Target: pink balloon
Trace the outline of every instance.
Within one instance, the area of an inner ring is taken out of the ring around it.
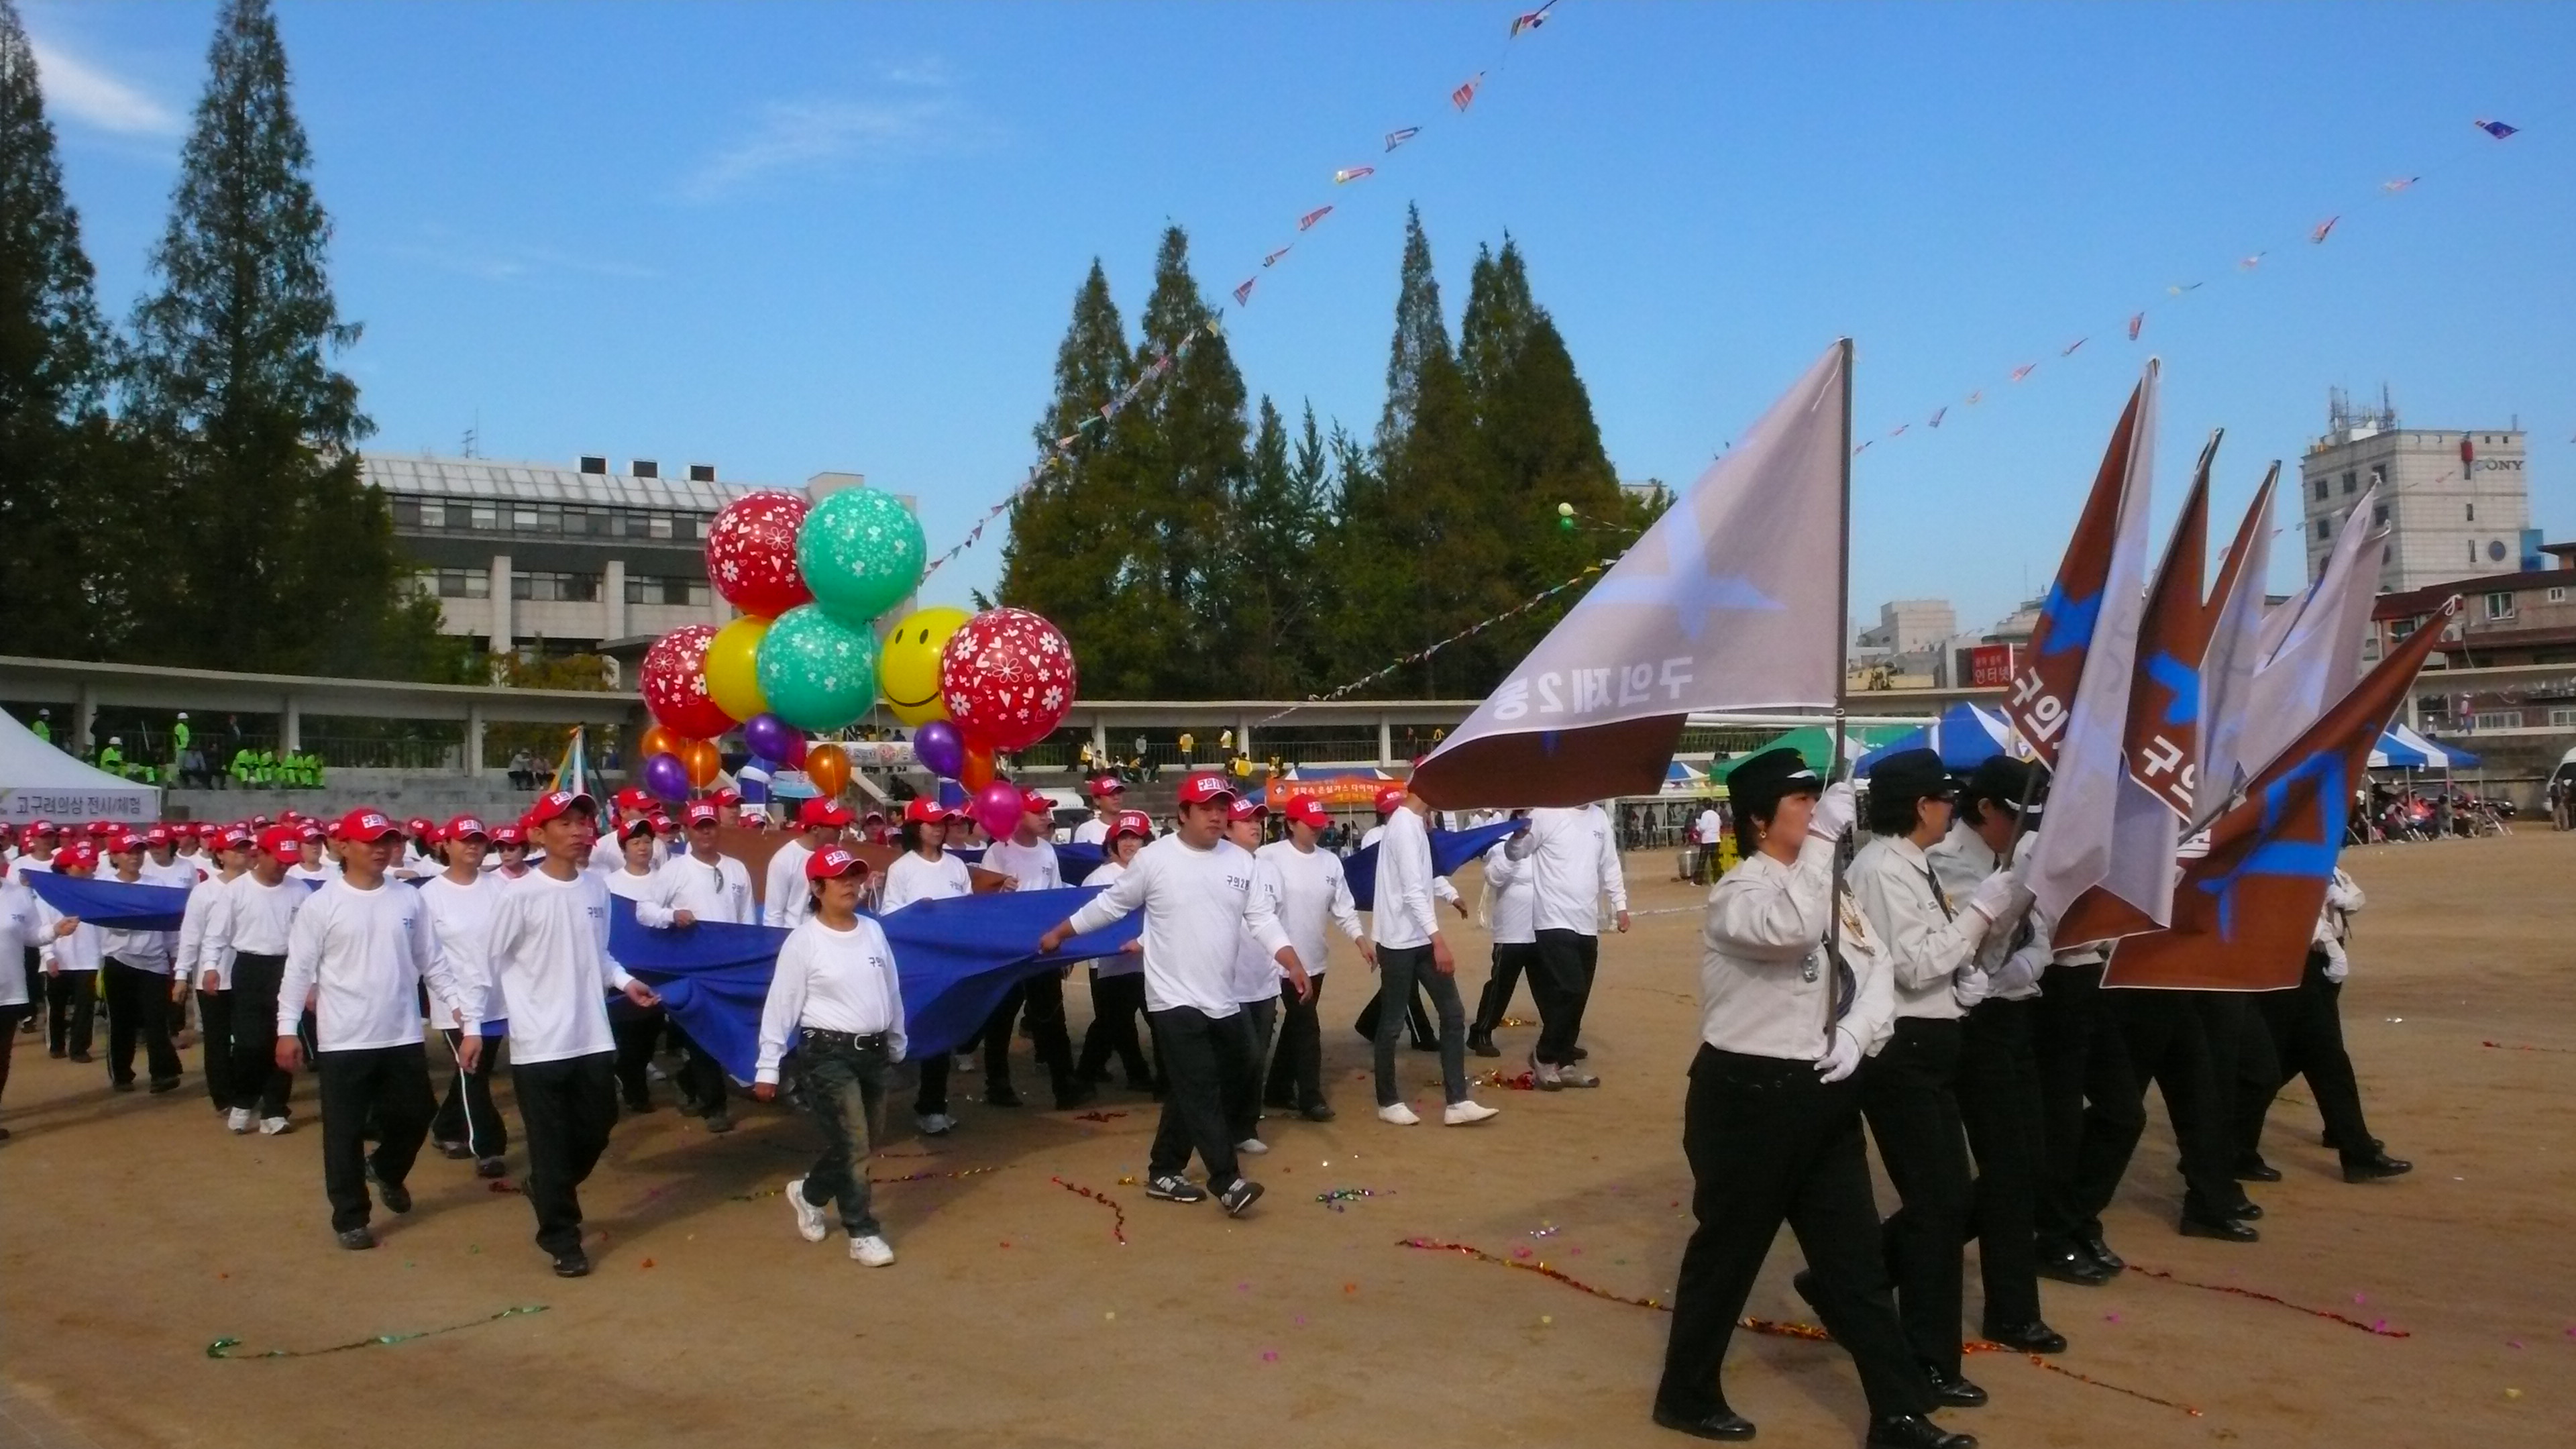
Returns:
[[[1022,791],[1007,780],[994,779],[976,793],[973,800],[973,813],[988,834],[997,841],[1009,838],[1017,829],[1025,808],[1025,798]]]

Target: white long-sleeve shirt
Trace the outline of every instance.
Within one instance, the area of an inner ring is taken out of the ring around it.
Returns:
[[[1093,958],[1088,964],[1095,973],[1102,977],[1140,974],[1145,969],[1141,950],[1122,950],[1103,957]],[[1094,869],[1084,882],[1084,886],[1105,889],[1126,873],[1128,866],[1110,859]]]
[[[771,857],[765,871],[760,924],[775,927],[793,928],[807,919],[811,911],[810,893],[803,873],[806,862],[815,852],[799,837],[786,840]]]
[[[174,939],[170,932],[114,927],[99,927],[100,954],[132,968],[165,976],[172,971]],[[138,869],[138,880],[122,884],[158,885],[169,888],[165,883],[142,878]]]
[[[1441,902],[1454,904],[1460,900],[1460,896],[1452,882],[1446,876],[1435,876],[1430,888],[1433,897]],[[1372,827],[1362,835],[1358,849],[1364,850],[1376,844],[1382,839],[1387,827],[1382,823]]]
[[[1096,815],[1092,818],[1084,821],[1074,828],[1071,838],[1073,843],[1102,846],[1106,845],[1110,822]]]
[[[1528,821],[1526,857],[1533,879],[1532,923],[1534,930],[1566,930],[1597,936],[1600,926],[1599,899],[1606,894],[1615,913],[1628,910],[1624,876],[1609,819],[1598,806],[1533,809]]]
[[[295,915],[313,891],[289,876],[273,886],[262,884],[248,871],[224,886],[223,910],[209,918],[204,950],[225,953],[229,970],[230,957],[242,954],[284,957]]]
[[[1247,923],[1275,980],[1282,972],[1275,959],[1279,945],[1292,945],[1309,976],[1320,976],[1327,968],[1329,953],[1327,924],[1335,926],[1354,943],[1364,940],[1364,931],[1339,858],[1321,849],[1300,850],[1292,840],[1268,843],[1255,852],[1252,882],[1247,905]]]
[[[296,915],[277,1005],[279,1035],[292,1034],[300,1021],[308,991],[316,994],[316,1047],[322,1053],[420,1044],[422,1037],[417,985],[426,978],[443,999],[456,992],[432,935],[429,910],[410,886],[388,879],[365,891],[340,878],[317,888]]]
[[[2365,908],[2366,896],[2355,880],[2338,865],[2334,869],[2312,937],[2312,947],[2327,956],[2325,975],[2330,981],[2341,982],[2348,977],[2349,967],[2345,944],[2348,939],[2351,914]]]
[[[919,853],[907,851],[888,866],[879,904],[879,915],[889,914],[917,900],[949,898],[973,893],[972,875],[963,859],[943,852],[936,860],[925,860]]]
[[[1491,938],[1496,945],[1535,944],[1535,880],[1530,861],[1511,859],[1509,840],[1492,846],[1484,857],[1485,879],[1490,889]]]
[[[891,1060],[902,1061],[906,1051],[905,1016],[892,949],[877,922],[861,915],[849,930],[837,930],[812,917],[797,927],[782,946],[761,1017],[756,1082],[775,1084],[780,1080],[780,1066],[800,1026],[862,1035],[885,1033]]]
[[[1070,918],[1076,934],[1100,930],[1142,906],[1146,1000],[1149,1011],[1190,1007],[1214,1019],[1234,1015],[1241,1009],[1233,990],[1233,966],[1240,943],[1251,878],[1252,856],[1224,839],[1206,849],[1196,849],[1175,833],[1140,848],[1126,871]]]
[[[1895,1012],[1901,1018],[1955,1019],[1965,1014],[1952,989],[1952,979],[1962,968],[1971,968],[1989,927],[1988,918],[1958,902],[1945,903],[1924,850],[1903,836],[1874,836],[1858,853],[1847,873],[1848,885],[1889,956],[1894,978]]]
[[[645,926],[659,928],[671,926],[676,912],[687,911],[695,921],[741,924],[755,924],[757,912],[747,867],[738,859],[721,855],[711,864],[688,852],[667,861],[655,872],[654,887],[648,897],[637,901],[638,918]]]
[[[1815,1060],[1826,1052],[1830,1025],[1849,1029],[1868,1054],[1876,1053],[1891,1036],[1894,1006],[1890,968],[1866,918],[1848,896],[1839,904],[1840,949],[1853,975],[1851,1004],[1839,1023],[1832,1022],[1835,976],[1824,944],[1831,906],[1833,842],[1811,837],[1792,866],[1757,852],[1721,878],[1711,890],[1702,928],[1703,956],[1699,977],[1704,1042],[1722,1051],[1792,1060]]]
[[[455,1027],[459,1016],[479,1022],[505,1020],[509,1014],[505,1001],[499,999],[489,956],[491,935],[506,882],[496,875],[478,874],[470,885],[460,885],[443,873],[428,879],[418,888],[430,915],[434,939],[453,988],[468,995],[451,998],[442,997],[432,1021],[443,1030]]]
[[[36,903],[36,935],[44,960],[52,970],[60,972],[97,971],[103,962],[102,931],[87,921],[80,922],[68,935],[57,935],[60,923],[70,918],[39,897]]]
[[[2004,862],[1972,827],[1962,820],[1955,822],[1946,837],[1923,853],[1955,910],[1970,899],[1987,878],[2003,867]],[[2044,962],[2048,950],[2043,916],[2027,907],[2023,913],[1997,921],[1987,930],[1973,958],[1977,969],[1992,976],[2011,954],[2024,924],[2030,926],[2030,939]],[[2036,972],[2030,982],[2010,988],[1996,987],[1989,993],[1997,999],[2016,1000],[2037,997]]]
[[[211,972],[216,977],[215,992],[228,991],[231,986],[231,951],[214,952],[207,949],[209,926],[215,916],[229,908],[222,878],[210,875],[192,889],[183,911],[174,960],[174,971],[193,988],[203,989],[205,976]]]
[[[1399,809],[1391,815],[1379,835],[1371,926],[1378,946],[1403,949],[1427,946],[1438,930],[1431,884],[1437,879],[1430,851],[1427,828],[1421,816],[1408,809]]]
[[[631,978],[608,954],[609,892],[604,877],[583,869],[568,883],[538,869],[503,885],[490,940],[490,964],[500,1003],[507,1003],[510,1059],[522,1065],[614,1051],[605,1002],[607,993],[622,990]],[[483,1018],[469,1016],[464,1029],[478,1032]]]
[[[1013,878],[1016,889],[1028,891],[1061,888],[1064,883],[1059,860],[1052,844],[1043,841],[1030,845],[1022,845],[1012,840],[1003,840],[988,847],[982,862],[984,868]]]
[[[25,972],[18,968],[27,948],[35,944],[38,925],[37,901],[31,889],[13,871],[0,879],[0,1008],[29,1004]]]

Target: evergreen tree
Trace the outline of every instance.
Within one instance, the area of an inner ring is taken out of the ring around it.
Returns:
[[[0,611],[22,651],[85,658],[115,658],[134,632],[143,555],[137,525],[142,499],[117,486],[140,476],[103,410],[111,342],[95,305],[92,268],[81,247],[77,214],[64,197],[54,131],[44,114],[38,71],[14,3],[0,0]]]
[[[381,495],[363,484],[356,444],[372,431],[352,380],[332,367],[329,356],[356,344],[360,326],[340,319],[325,270],[330,224],[310,182],[311,151],[290,103],[287,62],[267,0],[226,0],[210,51],[210,75],[185,145],[168,228],[150,259],[159,287],[136,306],[127,388],[129,418],[149,440],[173,493],[161,526],[190,544],[165,559],[179,599],[141,643],[155,657],[247,669],[409,676],[434,668],[436,605],[417,590],[392,547],[390,514]]]
[[[1232,504],[1227,571],[1220,616],[1238,663],[1238,692],[1249,698],[1291,698],[1305,692],[1316,673],[1315,607],[1323,592],[1318,553],[1326,523],[1325,449],[1310,403],[1293,450],[1290,435],[1269,397],[1261,398],[1246,480]]]
[[[1162,649],[1162,698],[1225,697],[1239,690],[1241,644],[1230,624],[1233,602],[1225,596],[1231,507],[1248,476],[1246,389],[1223,334],[1203,331],[1211,314],[1188,267],[1186,233],[1175,225],[1163,235],[1143,322],[1145,370],[1172,354],[1186,338],[1191,346],[1140,394],[1139,404],[1151,424],[1148,449],[1138,468],[1138,499],[1146,524],[1138,530],[1142,586],[1135,601],[1141,631]]]
[[[1395,327],[1386,379],[1386,397],[1374,441],[1381,461],[1397,455],[1420,407],[1421,373],[1434,359],[1453,360],[1427,240],[1417,206],[1409,204],[1400,271]]]

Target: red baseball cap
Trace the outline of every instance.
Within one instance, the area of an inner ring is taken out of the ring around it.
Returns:
[[[617,808],[627,810],[643,810],[649,808],[652,798],[648,793],[639,787],[629,786],[618,791],[614,798],[614,803]]]
[[[1210,803],[1221,800],[1231,803],[1236,797],[1236,793],[1224,776],[1212,773],[1192,774],[1180,783],[1177,793],[1177,802],[1184,805]]]
[[[433,823],[419,837],[424,844],[433,846],[444,842],[446,837],[443,831]]]
[[[252,818],[251,824],[258,828],[265,829],[274,823],[268,815],[258,814]]]
[[[106,837],[114,834],[118,827],[113,822],[102,819],[90,822],[86,827],[86,833],[93,837]]]
[[[810,855],[804,866],[805,877],[810,880],[826,880],[854,873],[865,874],[869,868],[866,861],[842,846],[831,846]]]
[[[238,827],[226,827],[211,833],[210,841],[212,848],[218,851],[246,849],[253,843],[249,834]]]
[[[1281,812],[1287,820],[1321,830],[1329,825],[1329,814],[1317,799],[1311,796],[1301,795],[1292,798],[1285,804]]]
[[[1034,788],[1023,790],[1022,800],[1024,813],[1033,814],[1052,815],[1056,805],[1049,796]]]
[[[308,841],[323,839],[338,841],[343,839],[341,822],[333,821],[326,828],[308,824],[301,828],[302,838]]]
[[[527,843],[524,827],[516,824],[506,824],[493,828],[489,833],[489,840],[496,846],[523,846]]]
[[[134,853],[139,852],[145,847],[145,836],[132,831],[126,831],[112,837],[108,847],[109,853]]]
[[[52,821],[39,819],[27,826],[25,832],[30,837],[46,835],[60,835],[60,828]]]
[[[1133,835],[1149,841],[1155,837],[1152,820],[1146,812],[1137,810],[1124,810],[1117,814],[1110,828],[1109,837],[1112,841],[1123,835]]]
[[[1376,812],[1382,816],[1388,815],[1400,807],[1409,792],[1408,787],[1400,783],[1392,783],[1379,788],[1375,797]]]
[[[731,788],[724,788],[716,791],[708,798],[711,803],[719,807],[739,806],[741,799],[739,792]]]
[[[701,800],[688,806],[685,813],[685,823],[687,827],[693,829],[703,825],[711,827],[720,823],[720,812],[717,805],[709,801]]]
[[[292,862],[300,858],[301,839],[299,833],[289,827],[271,826],[258,837],[258,850],[281,861]]]
[[[94,869],[98,863],[98,855],[94,848],[83,842],[64,848],[58,857],[59,869]]]
[[[471,814],[460,814],[449,821],[442,832],[447,840],[481,839],[490,840],[491,834],[481,819]]]
[[[143,842],[147,845],[164,845],[172,843],[174,839],[174,833],[171,827],[160,824],[154,824],[142,832]]]
[[[1126,787],[1122,779],[1114,775],[1104,775],[1089,781],[1088,792],[1096,798],[1123,793]]]
[[[657,809],[646,817],[656,834],[674,834],[678,827],[668,815]]]
[[[432,832],[436,827],[433,821],[425,817],[413,817],[405,822],[405,832],[415,836],[424,836]]]
[[[1266,817],[1269,812],[1267,805],[1245,797],[1236,797],[1228,806],[1228,818],[1230,822],[1256,820]]]
[[[917,796],[906,804],[902,817],[906,823],[933,823],[946,819],[950,812],[929,797]]]
[[[538,798],[526,816],[526,823],[531,826],[542,825],[574,811],[584,811],[596,818],[598,806],[589,794],[567,790],[556,790]]]
[[[639,836],[650,838],[653,833],[652,819],[648,816],[636,815],[618,824],[615,828],[616,838],[621,845]]]
[[[811,829],[821,827],[839,828],[851,824],[852,816],[848,809],[835,801],[818,796],[806,800],[798,809],[799,829]]]
[[[369,807],[360,807],[345,814],[335,827],[340,839],[356,843],[369,843],[390,838],[399,839],[404,833],[404,827],[380,811]]]

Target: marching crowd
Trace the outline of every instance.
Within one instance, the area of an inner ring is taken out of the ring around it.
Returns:
[[[2244,1185],[2280,1180],[2257,1149],[2265,1113],[2287,1074],[2305,1075],[2349,1182],[2404,1174],[2364,1120],[2336,1006],[2359,888],[2337,870],[2299,989],[2258,995],[2105,989],[2103,946],[2055,947],[2019,871],[2044,814],[2044,772],[2000,757],[1957,779],[1926,749],[1881,761],[1864,800],[1777,748],[1739,764],[1730,781],[1735,864],[1710,889],[1700,929],[1701,1047],[1690,1068],[1682,1131],[1698,1225],[1684,1254],[1655,1421],[1701,1438],[1750,1438],[1719,1384],[1728,1341],[1780,1225],[1792,1227],[1807,1262],[1793,1284],[1860,1369],[1875,1445],[1970,1446],[1927,1416],[1987,1399],[1965,1376],[1964,1245],[1978,1243],[1983,1338],[2038,1355],[2068,1347],[2042,1315],[2040,1282],[2097,1287],[2124,1267],[2100,1221],[2139,1144],[2147,1084],[2161,1088],[2180,1145],[2183,1234],[2250,1244],[2263,1213]],[[557,790],[512,823],[401,821],[361,808],[338,820],[25,829],[0,874],[0,948],[19,940],[26,968],[0,984],[0,1091],[15,1038],[42,1034],[49,1057],[93,1061],[95,1004],[106,1003],[108,1079],[117,1090],[173,1091],[192,1025],[212,1106],[231,1133],[288,1133],[296,1075],[314,1076],[332,1228],[345,1248],[372,1248],[371,1211],[408,1212],[410,1171],[424,1145],[498,1178],[511,1140],[491,1079],[507,1058],[539,1244],[562,1276],[585,1274],[579,1193],[621,1113],[651,1110],[652,1058],[671,1047],[682,1108],[724,1132],[734,1083],[609,951],[609,896],[625,897],[648,929],[728,921],[786,928],[759,1027],[752,1097],[795,1100],[813,1120],[824,1150],[786,1192],[801,1237],[822,1242],[835,1211],[859,1263],[893,1262],[864,1171],[910,1043],[883,913],[977,890],[962,814],[916,798],[895,822],[806,801],[754,892],[750,870],[720,847],[742,806],[727,794],[689,804],[675,823],[633,790],[603,814],[589,795]],[[1218,772],[1182,780],[1170,830],[1122,803],[1116,775],[1093,781],[1094,815],[1072,834],[1105,857],[1082,882],[1100,891],[1030,945],[1044,956],[1141,911],[1137,940],[1086,963],[1092,1019],[1076,1051],[1057,970],[1026,976],[962,1049],[910,1060],[916,1126],[951,1133],[950,1081],[981,1064],[986,1104],[1015,1107],[1011,1045],[1024,1032],[1062,1110],[1090,1101],[1112,1067],[1162,1104],[1143,1186],[1150,1197],[1244,1214],[1263,1193],[1244,1167],[1267,1151],[1265,1113],[1327,1121],[1318,1009],[1339,935],[1379,978],[1367,1011],[1379,1121],[1417,1126],[1395,1068],[1401,1038],[1440,1054],[1444,1126],[1490,1122],[1469,1077],[1526,975],[1541,1018],[1525,1084],[1544,1091],[1598,1086],[1581,1037],[1604,921],[1630,926],[1614,825],[1600,806],[1526,811],[1482,856],[1493,963],[1471,1012],[1439,910],[1469,911],[1435,863],[1429,803],[1396,782],[1380,793],[1373,908],[1364,924],[1320,805],[1291,800],[1276,819]],[[39,871],[186,889],[177,931],[105,929],[58,910],[24,883]],[[1009,890],[1063,885],[1050,799],[1031,790],[1016,830],[986,845],[979,864]],[[1880,1216],[1863,1142],[1873,1143],[1898,1200]],[[434,1082],[422,1019],[446,1041],[451,1068]],[[855,845],[895,851],[880,872]]]

